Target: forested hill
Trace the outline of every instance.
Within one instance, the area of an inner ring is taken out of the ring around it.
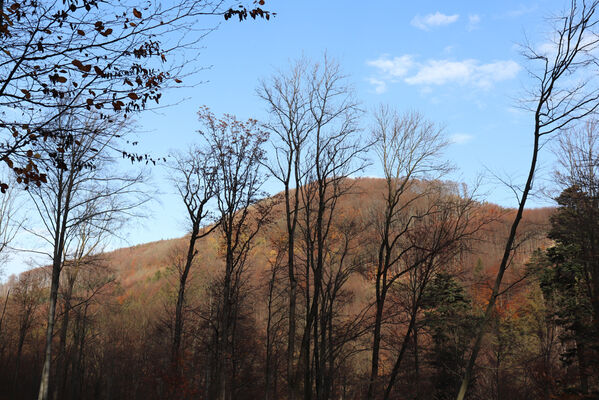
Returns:
[[[121,285],[128,293],[131,288],[133,294],[138,290],[157,290],[167,283],[165,279],[173,267],[177,256],[182,258],[182,251],[186,250],[188,235],[181,238],[162,240],[119,249],[105,254],[104,258],[117,277]],[[513,219],[516,210],[484,202],[479,204],[480,212],[489,219],[488,223],[482,228],[474,243],[470,243],[471,249],[463,254],[460,269],[484,265],[484,271],[489,270],[489,276],[493,276],[497,272],[492,268],[498,263],[503,252],[509,225]],[[351,190],[340,202],[339,206],[342,212],[357,219],[365,219],[368,225],[368,210],[384,199],[384,179],[370,178],[359,178],[352,181]],[[554,211],[553,207],[526,209],[520,233],[525,239],[518,254],[518,265],[522,266],[536,249],[547,247],[551,242],[546,236],[549,225],[549,217]],[[199,244],[197,274],[204,270],[206,275],[211,275],[218,261],[218,240],[216,233]],[[261,258],[270,251],[268,238],[262,238],[253,251],[256,259],[248,270],[248,275],[258,282],[262,279],[261,274],[267,272],[271,266]],[[282,204],[278,204],[273,213],[276,217],[272,224],[282,230],[284,212]],[[449,189],[454,190],[455,183],[447,183]],[[281,192],[272,198],[281,197]],[[271,228],[270,232],[277,232]]]
[[[210,383],[221,302],[226,255],[219,228],[198,242],[185,293],[178,373],[172,371],[172,345],[178,289],[188,249],[189,236],[128,247],[65,264],[58,303],[55,379],[64,398],[181,398],[205,393]],[[466,199],[455,184],[440,182],[413,182],[405,201],[403,225],[407,230],[400,242],[405,252],[389,271],[399,276],[390,287],[381,327],[380,380],[385,380],[398,357],[405,367],[397,375],[397,391],[453,391],[459,382],[472,334],[472,328],[487,300],[515,211]],[[308,341],[310,352],[323,351],[325,374],[330,390],[360,398],[367,389],[371,367],[372,335],[375,318],[379,213],[385,199],[386,180],[361,178],[343,181],[343,194],[335,204],[322,254],[323,262],[318,333],[325,332],[317,349]],[[246,259],[240,260],[233,277],[231,349],[227,356],[236,399],[255,399],[267,392],[277,397],[287,383],[283,379],[288,339],[288,310],[289,298],[283,193],[259,202],[269,206],[269,220],[253,239]],[[538,336],[545,321],[537,311],[544,307],[537,280],[526,265],[536,249],[550,245],[546,235],[552,208],[527,210],[518,234],[517,249],[503,283],[506,293],[499,298],[494,328],[486,337],[475,390],[484,397],[499,389],[523,399],[542,386],[546,377],[530,366],[545,337]],[[49,272],[42,267],[11,278],[1,292],[9,300],[0,332],[4,339],[0,351],[0,387],[15,387],[16,398],[33,398],[43,358],[44,331]],[[297,289],[296,351],[300,353],[310,299],[314,296],[313,267],[305,268],[310,257],[305,240],[310,223],[301,213],[296,245]],[[419,261],[413,261],[436,246],[431,237],[447,238],[459,230],[460,235],[445,240],[448,244]],[[552,355],[552,369],[559,366],[557,349]],[[502,372],[501,381],[496,380],[497,368]]]

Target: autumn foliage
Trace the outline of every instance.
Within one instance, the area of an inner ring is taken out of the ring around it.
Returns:
[[[170,350],[178,276],[175,260],[184,256],[187,238],[161,241],[118,250],[104,255],[97,265],[80,276],[74,284],[70,301],[69,324],[66,328],[64,356],[54,362],[66,371],[64,388],[58,388],[61,398],[84,398],[111,396],[117,398],[203,398],[206,392],[212,350],[212,332],[224,265],[223,247],[217,234],[200,239],[197,249],[199,254],[190,273],[184,310],[185,322],[182,338],[179,374],[172,374]],[[285,340],[285,270],[280,268],[284,209],[280,203],[271,211],[272,221],[258,236],[248,258],[238,295],[235,341],[229,356],[234,367],[234,398],[251,399],[262,396],[266,391],[265,370],[271,368],[269,391],[274,398],[284,398]],[[334,275],[345,281],[337,294],[342,300],[334,310],[332,336],[338,352],[333,393],[359,399],[367,388],[368,356],[362,349],[367,346],[372,318],[371,298],[373,278],[368,243],[374,233],[369,227],[367,210],[374,206],[383,193],[384,180],[363,178],[351,182],[351,191],[340,201],[337,221],[331,226],[332,234],[326,264],[332,268],[344,268],[344,275]],[[467,318],[476,318],[484,304],[512,210],[489,204],[478,204],[475,213],[489,222],[479,231],[469,250],[442,268],[453,277],[452,287],[459,292],[461,308],[451,309],[447,298],[430,297],[418,318],[418,354],[412,344],[408,346],[406,363],[414,363],[416,354],[420,356],[419,379],[415,381],[413,368],[401,369],[396,393],[453,385],[436,361],[440,357],[464,357],[465,346],[450,349],[461,353],[437,353],[440,347],[463,329],[455,325],[441,337],[436,333],[453,313],[469,313]],[[549,370],[540,370],[537,364],[530,364],[524,354],[502,344],[509,332],[519,332],[510,346],[525,346],[527,356],[536,353],[535,342],[541,345],[546,338],[537,335],[532,321],[544,325],[536,310],[543,306],[534,282],[520,280],[532,250],[549,245],[544,235],[552,209],[527,210],[521,236],[522,244],[508,274],[505,285],[515,285],[497,305],[497,330],[489,333],[481,367],[495,365],[498,356],[506,363],[500,366],[503,378],[497,383],[484,367],[480,369],[477,390],[481,393],[492,393],[496,384],[513,393],[533,393],[526,382],[532,379],[542,382],[546,375],[562,368],[555,355]],[[41,268],[13,278],[1,288],[7,304],[1,324],[2,345],[0,378],[3,387],[12,388],[3,398],[29,398],[34,395],[43,347],[43,316],[46,305],[47,269]],[[390,314],[383,334],[386,346],[392,346],[408,326],[402,310],[407,299],[402,288],[410,283],[407,277],[393,290],[392,299],[396,313]],[[381,374],[387,374],[394,358],[392,350],[381,353]],[[60,292],[57,330],[65,323],[65,291]],[[345,267],[337,257],[344,254],[353,261]],[[525,375],[514,373],[523,366],[529,369]],[[299,287],[306,290],[306,281],[299,276]],[[15,385],[15,368],[18,361],[18,383]],[[68,289],[68,280],[63,280],[64,290]],[[62,339],[55,337],[57,347]]]

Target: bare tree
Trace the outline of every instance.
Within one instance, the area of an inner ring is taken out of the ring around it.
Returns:
[[[216,168],[211,153],[198,147],[193,147],[184,155],[177,155],[174,167],[173,165],[175,185],[182,200],[185,205],[189,220],[190,232],[186,255],[182,265],[178,265],[179,279],[178,293],[175,311],[175,320],[172,347],[171,362],[176,373],[178,373],[180,358],[180,349],[184,320],[183,311],[185,303],[185,295],[186,283],[194,260],[198,253],[195,242],[208,235],[218,227],[217,223],[208,228],[204,226],[210,219],[208,204],[215,194],[216,181]]]
[[[274,147],[274,162],[265,164],[272,176],[283,184],[287,241],[287,272],[289,284],[288,295],[289,300],[288,311],[287,359],[286,368],[289,400],[297,399],[299,388],[294,376],[296,330],[297,288],[298,283],[295,250],[300,198],[298,194],[300,182],[305,174],[303,160],[307,145],[306,141],[314,126],[314,122],[309,111],[310,88],[307,87],[309,80],[307,76],[308,62],[304,60],[299,60],[291,67],[291,71],[287,74],[281,72],[275,75],[267,81],[262,81],[258,89],[258,94],[267,103],[267,108],[271,117],[266,127],[272,134],[272,143]]]
[[[39,215],[39,220],[46,233],[42,234],[30,229],[30,233],[47,243],[52,250],[48,254],[52,262],[52,270],[46,338],[45,357],[39,394],[39,400],[46,400],[48,395],[52,354],[52,340],[56,318],[55,314],[61,274],[65,261],[72,258],[77,249],[78,232],[83,228],[92,230],[98,236],[115,233],[123,217],[130,215],[135,207],[146,201],[147,197],[137,188],[144,177],[140,174],[131,176],[122,175],[111,170],[111,159],[109,152],[121,133],[124,125],[108,120],[101,120],[92,114],[64,114],[53,127],[55,134],[47,140],[49,159],[40,159],[48,173],[47,178],[49,184],[31,188],[28,192]],[[49,149],[57,149],[55,153]]]
[[[533,113],[533,145],[531,163],[526,182],[519,197],[519,205],[508,236],[499,268],[483,319],[477,329],[476,337],[457,398],[463,400],[466,394],[485,332],[491,318],[497,298],[501,292],[501,283],[513,252],[518,227],[522,217],[525,205],[533,185],[542,138],[550,138],[552,134],[561,132],[575,122],[585,118],[595,112],[599,106],[599,87],[596,82],[594,67],[597,62],[595,51],[599,45],[599,38],[596,31],[598,21],[596,14],[599,2],[571,0],[569,9],[562,15],[553,19],[552,43],[551,50],[543,53],[529,44],[525,45],[524,55],[532,65],[529,71],[535,85],[529,92],[526,109]]]
[[[327,326],[315,323],[324,304],[319,301],[325,289],[322,282],[325,266],[326,242],[338,198],[347,192],[351,187],[344,178],[364,168],[363,152],[369,147],[356,138],[360,110],[345,76],[337,63],[325,56],[323,62],[314,63],[301,59],[293,63],[288,72],[278,72],[267,81],[262,81],[257,93],[266,103],[271,118],[265,127],[273,134],[274,157],[267,166],[273,177],[283,184],[285,209],[287,250],[286,269],[288,282],[287,391],[290,399],[300,398],[300,383],[304,380],[304,397],[309,398],[313,390],[313,369],[311,345],[326,336]],[[296,348],[298,329],[298,297],[303,295],[305,303],[305,319],[298,358]],[[323,372],[316,379],[316,388],[319,398],[325,395]],[[304,281],[305,293],[297,293],[299,281]],[[325,341],[323,353],[316,344],[314,354],[327,354]],[[317,371],[324,371],[322,367],[327,358],[321,357]]]
[[[280,282],[284,277],[285,261],[287,254],[286,241],[281,239],[280,232],[277,230],[271,234],[276,237],[271,239],[274,250],[272,251],[268,261],[269,269],[265,274],[264,280],[268,280],[267,291],[267,315],[265,341],[266,352],[265,363],[265,385],[264,396],[265,400],[277,398],[278,388],[278,375],[281,357],[282,349],[285,343],[285,330],[284,325],[286,318],[286,310],[283,302],[285,299],[285,285]]]
[[[63,260],[62,274],[67,276],[59,286],[59,291],[57,299],[61,302],[60,321],[59,345],[56,357],[56,384],[54,385],[53,398],[58,399],[67,395],[67,377],[69,365],[67,354],[67,337],[72,311],[90,302],[100,289],[113,280],[107,272],[103,275],[108,277],[94,290],[88,291],[89,297],[82,297],[77,291],[90,282],[90,276],[96,275],[95,270],[99,269],[109,271],[99,253],[103,252],[109,230],[116,227],[115,220],[111,219],[105,219],[101,221],[89,220],[78,225],[68,246],[71,250]]]
[[[476,213],[478,205],[468,193],[442,193],[438,198],[429,192],[428,199],[421,198],[420,202],[432,204],[424,207],[426,214],[420,214],[418,218],[413,220],[413,226],[408,229],[401,241],[401,250],[395,275],[400,275],[391,288],[401,288],[407,298],[404,304],[408,325],[390,373],[383,398],[389,399],[399,373],[401,364],[411,340],[415,349],[414,355],[417,368],[417,328],[422,306],[424,294],[432,280],[441,272],[449,272],[449,268],[459,256],[468,251],[470,242],[485,223],[484,219],[478,218]]]
[[[436,180],[443,177],[450,169],[450,165],[439,158],[448,144],[443,135],[442,129],[427,120],[421,115],[413,112],[401,116],[386,107],[381,107],[375,115],[375,124],[373,131],[375,146],[385,177],[385,191],[381,209],[373,210],[377,240],[377,253],[375,279],[376,308],[374,321],[370,379],[367,396],[370,400],[376,396],[377,378],[379,374],[379,360],[381,336],[386,299],[389,290],[400,277],[409,271],[412,265],[402,265],[403,255],[411,251],[413,243],[402,241],[408,234],[414,222],[434,212],[436,205],[434,201],[424,201],[429,197],[439,197],[434,185],[423,185],[424,190],[413,190],[420,179]],[[420,201],[429,206],[417,208]]]
[[[311,127],[307,140],[309,144],[303,162],[304,172],[297,188],[302,211],[298,226],[302,238],[303,278],[305,282],[305,321],[295,378],[298,382],[303,373],[304,399],[310,399],[314,391],[318,399],[328,398],[330,382],[325,381],[327,342],[320,339],[326,338],[330,325],[321,323],[322,297],[326,265],[327,243],[330,239],[331,229],[335,219],[339,199],[349,192],[352,186],[348,177],[364,168],[366,164],[365,155],[370,143],[363,143],[358,136],[359,129],[358,120],[362,113],[354,97],[352,88],[337,63],[325,56],[324,61],[311,66],[308,70],[306,87],[309,89],[306,98]]]
[[[596,199],[599,198],[599,177],[597,177],[599,165],[599,120],[592,119],[587,121],[581,126],[569,129],[566,134],[559,137],[556,146],[555,153],[558,158],[558,167],[555,173],[555,177],[561,188],[565,188],[573,186],[577,186],[591,197]]]
[[[202,108],[199,113],[203,128],[199,131],[207,145],[207,151],[212,154],[210,167],[215,171],[215,193],[217,216],[219,222],[218,229],[221,238],[222,254],[224,261],[224,273],[219,283],[219,301],[215,324],[212,381],[209,384],[209,398],[224,400],[235,397],[235,367],[232,363],[237,315],[240,308],[241,290],[244,283],[243,277],[248,267],[248,256],[253,246],[255,237],[269,220],[273,201],[261,199],[265,194],[260,190],[266,178],[262,170],[260,161],[264,158],[263,145],[269,135],[260,128],[257,121],[251,119],[246,122],[239,121],[229,114],[218,120],[208,109]]]

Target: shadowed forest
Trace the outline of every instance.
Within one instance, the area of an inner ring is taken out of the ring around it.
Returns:
[[[137,151],[132,117],[159,106],[163,90],[179,88],[203,69],[178,56],[192,52],[207,33],[193,29],[204,18],[266,24],[277,15],[262,1],[244,5],[185,0],[167,7],[106,1],[0,1],[0,160],[4,174],[0,184],[0,257],[3,265],[20,253],[44,254],[46,262],[4,280],[0,287],[0,399],[307,399],[599,399],[599,142],[597,64],[599,1],[569,1],[566,11],[549,21],[551,45],[542,51],[527,43],[522,51],[531,78],[522,107],[530,118],[530,167],[522,184],[501,180],[517,197],[517,207],[509,208],[488,202],[480,182],[468,185],[454,180],[456,169],[445,155],[451,143],[442,126],[416,111],[399,112],[389,104],[366,110],[341,65],[327,53],[318,60],[301,57],[256,83],[256,93],[267,118],[241,120],[231,114],[216,115],[206,106],[200,106],[194,143],[165,157]],[[109,251],[111,240],[131,225],[150,222],[142,209],[157,198],[149,173],[164,171],[188,233],[183,237]],[[534,185],[545,146],[553,148],[552,187],[542,190]],[[530,196],[553,198],[554,207],[526,208]],[[14,245],[22,237],[30,238],[30,249]],[[378,177],[365,176],[374,169]]]

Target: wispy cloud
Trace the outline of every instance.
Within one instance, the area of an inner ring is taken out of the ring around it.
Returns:
[[[467,85],[485,89],[491,88],[495,83],[515,78],[521,68],[517,63],[511,60],[503,60],[486,63],[473,59],[468,59],[459,61],[443,59],[430,59],[424,62],[417,62],[414,56],[408,55],[390,58],[388,55],[384,55],[375,60],[367,61],[367,64],[377,69],[378,75],[369,79],[377,88],[383,87],[382,82],[389,83],[402,81],[410,85],[437,86],[451,84]],[[386,83],[382,91],[376,91],[381,94],[386,88]]]
[[[456,144],[465,144],[469,142],[474,138],[472,135],[460,133],[452,134],[449,138],[450,142]]]
[[[496,16],[499,18],[518,18],[522,16],[530,13],[535,12],[538,10],[538,6],[533,4],[534,5],[527,5],[521,4],[516,8],[508,11],[503,14]]]
[[[443,26],[451,24],[455,22],[459,19],[459,14],[447,15],[437,12],[433,14],[428,14],[424,16],[417,15],[412,19],[411,24],[419,29],[425,30],[429,30],[432,28]]]
[[[472,14],[474,15],[469,15],[468,20],[467,31],[472,31],[478,29],[481,21],[481,17],[476,14]]]
[[[374,87],[374,89],[375,93],[380,94],[384,93],[387,89],[387,85],[386,81],[380,79],[374,78],[373,79],[372,77],[367,79],[369,83],[371,83]]]
[[[443,50],[443,54],[451,54],[454,50],[455,46],[451,45],[447,45],[449,46],[445,46]]]
[[[550,59],[554,58],[558,50],[560,38],[556,35],[553,39],[539,44],[535,46],[534,51],[539,54],[547,57]],[[580,43],[580,47],[584,48],[585,52],[589,52],[596,54],[599,47],[598,41],[599,39],[599,35],[593,32],[586,32],[582,37]]]
[[[485,88],[491,87],[493,83],[509,79],[514,78],[520,69],[520,67],[515,61],[500,61],[484,64],[479,63],[477,60],[469,59],[461,61],[437,60],[430,60],[419,68],[416,74],[405,79],[405,82],[409,84],[442,85],[450,83],[469,84]]]
[[[401,77],[405,76],[408,72],[414,65],[413,56],[409,55],[404,55],[397,57],[390,58],[388,54],[385,54],[375,60],[367,61],[367,65],[374,67],[380,71],[380,72],[389,77]]]

